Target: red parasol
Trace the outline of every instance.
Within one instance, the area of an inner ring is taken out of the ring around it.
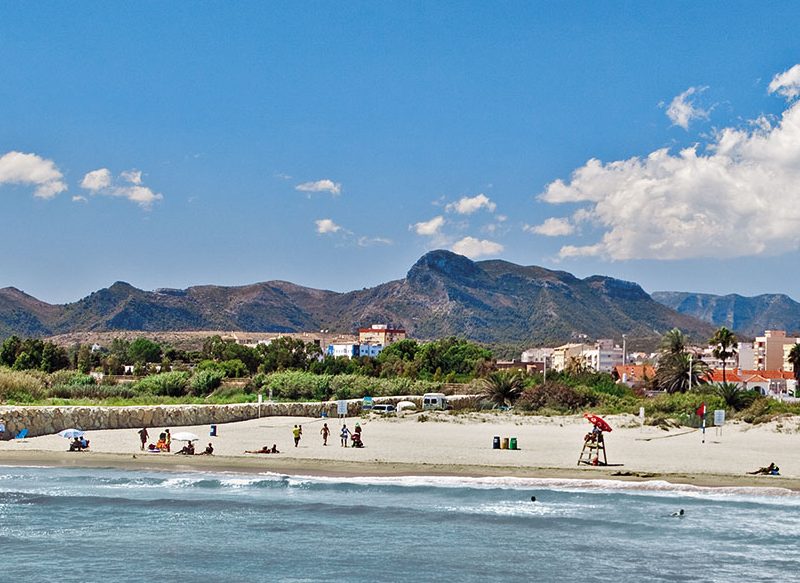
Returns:
[[[606,432],[611,432],[612,430],[611,426],[603,419],[595,414],[589,413],[585,413],[584,416],[587,420],[600,430]]]

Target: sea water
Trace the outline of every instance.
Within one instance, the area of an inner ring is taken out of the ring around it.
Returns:
[[[784,489],[709,489],[656,482],[639,483],[502,478],[407,477],[387,478],[318,478],[272,474],[170,473],[93,469],[0,467],[0,582],[57,581],[62,582],[371,581],[693,581],[800,581],[800,495]],[[670,516],[682,508],[686,514],[681,518]]]

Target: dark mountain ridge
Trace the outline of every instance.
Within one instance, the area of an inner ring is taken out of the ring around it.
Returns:
[[[412,337],[424,339],[455,335],[485,342],[560,342],[584,336],[621,339],[621,335],[652,341],[672,327],[679,327],[695,338],[706,338],[712,333],[712,326],[655,302],[638,284],[601,276],[579,279],[570,273],[494,260],[475,262],[451,252],[439,250],[427,253],[414,264],[404,278],[365,289],[343,293],[307,288],[283,281],[273,281],[233,287],[206,285],[180,289],[141,290],[121,281],[71,304],[49,305],[12,288],[0,289],[0,335],[43,336],[73,332],[126,330],[147,331],[232,330],[258,332],[294,332],[326,329],[348,333],[373,323],[391,323],[405,328]]]
[[[716,327],[723,326],[736,331],[742,335],[750,337],[761,336],[766,329],[786,330],[790,335],[800,333],[800,304],[785,294],[766,294],[750,297],[745,297],[737,294],[719,295],[683,292],[656,292],[652,294],[653,299],[679,312],[704,321]]]

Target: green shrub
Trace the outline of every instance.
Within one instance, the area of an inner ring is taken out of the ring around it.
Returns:
[[[560,382],[547,382],[527,388],[517,402],[517,407],[523,410],[536,411],[546,408],[561,412],[577,412],[584,408],[596,405],[599,401],[598,395],[586,386],[572,387]]]
[[[167,372],[146,377],[137,382],[135,389],[140,392],[161,396],[179,397],[188,394],[189,374],[185,372]]]
[[[38,375],[29,371],[16,371],[3,367],[0,370],[0,402],[23,403],[28,403],[43,398],[45,389],[42,379],[42,375]]]
[[[207,370],[201,370],[195,373],[190,382],[191,394],[198,396],[205,396],[210,394],[220,387],[225,376],[223,371],[209,369]],[[236,388],[240,391],[242,389]]]
[[[115,398],[128,399],[136,397],[140,395],[130,383],[115,385],[56,385],[49,390],[49,397],[63,399],[82,399],[105,400]]]
[[[61,370],[55,372],[50,375],[49,380],[51,386],[64,385],[74,386],[78,385],[85,386],[95,385],[96,383],[95,379],[90,375],[73,370]]]

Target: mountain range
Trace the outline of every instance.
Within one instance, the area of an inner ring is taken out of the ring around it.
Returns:
[[[234,287],[205,285],[181,289],[141,290],[121,281],[75,302],[62,305],[47,304],[15,288],[0,289],[0,337],[16,334],[24,336],[46,336],[71,332],[128,330],[141,331],[227,330],[259,332],[293,332],[325,329],[347,333],[374,323],[388,323],[405,328],[413,338],[428,339],[451,335],[487,342],[555,343],[583,337],[620,339],[623,333],[631,340],[653,343],[667,330],[677,326],[694,338],[709,338],[714,326],[691,315],[683,314],[653,300],[638,284],[602,276],[580,279],[564,271],[555,271],[533,266],[522,266],[500,260],[474,261],[451,252],[439,250],[427,253],[412,266],[405,278],[361,290],[343,293],[309,288],[279,280]]]
[[[767,294],[749,297],[732,294],[723,296],[708,294],[680,292],[653,292],[653,299],[681,313],[704,321],[716,327],[724,326],[744,336],[754,337],[761,335],[768,329],[784,330],[793,335],[800,333],[800,304],[784,294]]]

